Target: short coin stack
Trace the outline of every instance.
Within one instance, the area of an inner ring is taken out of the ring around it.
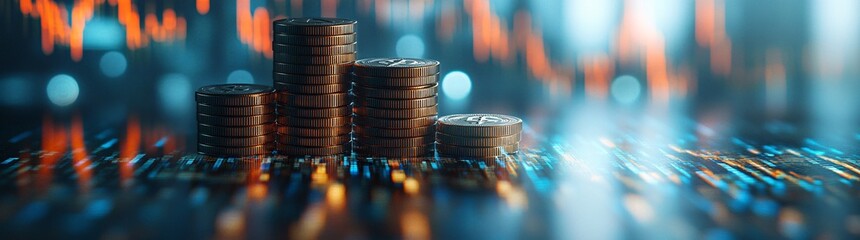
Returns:
[[[320,156],[348,154],[351,146],[351,116],[350,99],[348,93],[350,89],[350,74],[356,51],[355,21],[346,19],[328,18],[293,18],[273,21],[274,85],[277,92],[277,122],[278,144],[277,149],[280,154],[294,156]]]
[[[401,58],[372,58],[355,61],[353,81],[354,107],[354,150],[358,156],[373,157],[402,157],[406,158],[432,156],[434,148],[435,123],[437,116],[437,93],[439,62],[434,60]]]
[[[245,84],[223,84],[201,87],[196,92],[198,131],[198,153],[205,155],[219,157],[235,157],[270,154],[274,149],[275,136],[274,89],[268,86]]]
[[[497,114],[457,114],[440,117],[437,124],[436,146],[439,156],[458,157],[490,158],[502,155],[515,153],[519,150],[518,146],[522,129],[522,120],[518,118],[510,116]]]

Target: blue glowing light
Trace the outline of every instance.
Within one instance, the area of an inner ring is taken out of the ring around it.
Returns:
[[[425,51],[425,44],[423,40],[419,37],[414,35],[407,35],[400,37],[396,44],[396,53],[398,57],[415,58],[423,58]]]
[[[84,28],[83,47],[86,49],[105,50],[116,49],[120,48],[125,42],[124,30],[118,21],[103,17],[95,17],[87,21],[86,28]]]
[[[254,83],[254,79],[251,73],[247,71],[243,70],[235,70],[228,75],[227,79],[227,83],[246,84],[252,84]]]
[[[471,80],[469,76],[465,73],[461,71],[452,71],[444,76],[442,83],[442,90],[445,96],[450,99],[455,100],[460,100],[466,98],[469,94],[471,90],[472,86]]]
[[[612,82],[610,90],[612,97],[617,101],[624,104],[630,104],[636,102],[639,98],[641,94],[641,85],[638,80],[634,77],[628,75],[624,75],[617,78]]]
[[[115,51],[110,51],[103,55],[100,61],[100,68],[103,74],[108,77],[114,78],[122,75],[126,71],[128,64],[125,55],[119,52]]]
[[[58,106],[67,106],[75,102],[79,94],[79,87],[76,81],[72,76],[61,74],[57,75],[50,80],[46,88],[48,97],[51,102]]]
[[[180,115],[192,110],[193,92],[191,84],[186,76],[179,74],[167,74],[159,81],[158,90],[163,107],[168,113]]]

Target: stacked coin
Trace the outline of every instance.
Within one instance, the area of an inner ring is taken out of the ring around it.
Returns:
[[[198,153],[206,155],[220,157],[233,157],[270,154],[274,150],[275,134],[275,109],[273,104],[275,99],[274,89],[268,86],[245,84],[224,84],[201,87],[196,92],[198,131]]]
[[[350,89],[350,74],[356,51],[355,21],[346,19],[328,18],[292,18],[277,20],[273,22],[274,78],[274,86],[277,91],[277,114],[278,152],[285,155],[300,156],[323,156],[349,153],[351,145],[351,116],[350,101],[348,93]]]
[[[518,118],[510,116],[497,114],[457,114],[440,117],[437,124],[436,145],[437,151],[440,156],[459,157],[489,158],[493,157],[517,152],[522,128],[522,120]]]
[[[399,58],[374,58],[355,61],[353,81],[354,112],[354,150],[359,156],[376,157],[420,157],[432,155],[434,147],[435,124],[437,116],[437,87],[439,68],[439,62],[434,60]]]

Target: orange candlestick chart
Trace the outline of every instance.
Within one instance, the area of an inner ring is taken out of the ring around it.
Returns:
[[[529,11],[524,9],[516,10],[511,16],[501,16],[492,10],[490,0],[443,1],[423,0],[393,1],[387,0],[360,0],[355,3],[355,11],[360,14],[374,15],[378,25],[384,26],[393,21],[406,21],[421,24],[426,19],[436,24],[436,37],[444,43],[456,35],[469,34],[473,58],[477,63],[507,65],[519,64],[525,67],[529,75],[547,86],[551,94],[570,95],[574,90],[579,72],[586,97],[604,100],[608,94],[609,84],[621,64],[637,63],[645,73],[650,100],[655,103],[665,103],[672,97],[684,97],[695,84],[694,66],[679,64],[667,54],[665,37],[642,11],[638,0],[625,0],[620,23],[616,29],[617,42],[604,52],[574,55],[556,54],[543,38],[543,32]],[[60,45],[69,51],[72,60],[80,61],[83,56],[84,29],[95,15],[114,15],[125,31],[125,47],[130,50],[145,48],[152,43],[168,43],[185,41],[189,21],[166,3],[160,9],[150,8],[142,13],[139,5],[148,3],[125,0],[78,0],[70,5],[50,0],[20,0],[18,8],[23,15],[38,22],[42,53],[52,55]],[[339,0],[326,0],[319,2],[321,11],[317,13],[301,11],[308,3],[298,0],[257,3],[253,9],[251,0],[237,0],[235,4],[236,33],[240,41],[252,52],[271,59],[271,20],[299,15],[335,17],[340,12],[350,11]],[[728,75],[732,70],[732,43],[725,30],[724,0],[697,0],[695,4],[695,39],[697,44],[710,52],[710,66],[714,73]],[[205,15],[211,11],[212,4],[209,0],[195,0],[196,14]],[[276,11],[269,10],[288,6],[289,10]]]

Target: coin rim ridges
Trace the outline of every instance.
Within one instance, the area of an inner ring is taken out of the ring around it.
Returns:
[[[307,128],[322,127],[335,127],[346,126],[351,124],[352,120],[350,116],[346,116],[326,118],[303,118],[287,116],[277,116],[277,124],[279,125],[299,127]]]
[[[431,116],[418,118],[400,119],[392,119],[374,118],[357,115],[353,115],[353,124],[358,125],[371,127],[378,128],[389,128],[398,129],[419,127],[430,126],[435,123],[436,116]]]
[[[323,46],[342,45],[356,42],[357,37],[356,33],[333,35],[303,35],[291,34],[275,33],[273,36],[273,42],[290,45],[307,46]]]
[[[350,101],[350,95],[347,93],[342,93],[322,94],[314,95],[292,94],[281,91],[277,95],[277,100],[278,104],[295,107],[314,108],[331,108],[349,105]]]
[[[211,125],[207,124],[197,124],[198,133],[204,133],[208,135],[218,136],[223,137],[247,137],[252,136],[263,135],[275,132],[275,124],[264,124],[252,126],[228,127]],[[238,133],[249,133],[247,134],[236,134]]]
[[[355,146],[367,146],[386,147],[390,147],[394,146],[399,147],[412,147],[430,145],[434,143],[435,137],[431,135],[424,136],[403,138],[372,137],[370,136],[354,136],[354,142]]]
[[[450,115],[440,116],[437,121],[437,132],[443,133],[456,136],[473,137],[501,137],[521,133],[523,121],[519,118],[512,116],[501,114],[452,114]],[[443,122],[445,118],[458,115],[498,115],[517,119],[518,121],[508,125],[494,126],[457,125],[450,124],[446,124]]]
[[[295,84],[320,85],[329,84],[337,84],[346,83],[350,82],[351,77],[349,74],[331,75],[307,75],[295,74],[279,73],[275,72],[273,75],[274,82],[279,82]]]
[[[353,126],[353,131],[354,135],[359,135],[373,137],[386,137],[393,138],[412,137],[416,137],[426,135],[434,135],[436,131],[435,126],[431,125],[429,126],[408,128],[404,129],[393,129],[381,128],[365,126],[359,126],[355,125],[357,126]],[[415,132],[412,134],[405,134],[385,135],[391,132]],[[382,135],[381,132],[389,132]]]
[[[350,134],[343,135],[320,137],[309,137],[289,135],[285,135],[279,134],[277,138],[279,144],[295,146],[306,147],[323,147],[339,145],[347,144],[352,140]]]
[[[413,87],[422,87],[439,84],[439,73],[430,76],[410,77],[397,78],[387,77],[360,76],[353,73],[351,76],[353,84],[360,86],[364,86],[376,88],[390,88]]]
[[[457,146],[468,147],[491,147],[514,144],[520,142],[521,138],[520,134],[515,134],[506,136],[498,137],[471,137],[457,136],[439,132],[437,132],[435,136],[437,143],[441,144]]]
[[[273,58],[273,62],[280,63],[290,64],[313,65],[322,65],[344,63],[350,63],[355,61],[357,52],[350,53],[331,55],[294,55],[283,53],[274,53]]]
[[[419,108],[397,109],[375,108],[369,107],[353,106],[353,111],[356,115],[369,117],[374,118],[404,119],[411,118],[427,117],[430,116],[438,115],[438,104],[432,106]]]
[[[439,61],[431,59],[409,58],[399,58],[402,59],[415,59],[425,61],[433,61],[435,64],[425,66],[409,67],[394,67],[374,66],[362,65],[361,62],[377,59],[385,59],[383,58],[367,58],[363,59],[355,60],[355,66],[354,71],[356,75],[363,76],[386,77],[413,77],[428,76],[438,74],[441,63]]]
[[[258,115],[273,114],[275,110],[275,106],[271,104],[262,105],[240,106],[221,106],[198,103],[196,105],[197,113],[219,116],[249,116]]]
[[[246,116],[220,116],[210,115],[199,113],[197,115],[197,120],[198,124],[204,124],[214,126],[233,127],[237,127],[259,125],[274,123],[275,121],[275,115],[273,114],[260,115]]]
[[[333,117],[348,116],[352,114],[352,110],[350,105],[328,108],[305,108],[282,105],[279,104],[276,108],[277,115],[296,117],[303,118],[326,118]],[[326,114],[321,114],[319,113],[309,114],[316,111],[318,111]],[[302,114],[295,114],[298,112],[305,112]],[[290,110],[292,109],[303,109],[301,110]],[[336,113],[332,114],[328,114],[333,112],[337,112]],[[338,112],[343,111],[342,113],[338,113]]]
[[[351,126],[327,127],[315,127],[311,128],[303,127],[297,127],[281,125],[278,125],[276,129],[277,134],[281,135],[285,135],[303,137],[330,137],[350,134],[351,130]]]
[[[382,99],[396,99],[400,100],[417,99],[432,97],[438,96],[438,84],[434,84],[434,85],[422,88],[399,88],[395,89],[391,88],[375,88],[358,85],[353,88],[352,92],[355,96]]]
[[[373,98],[361,97],[353,95],[354,100],[353,102],[355,106],[364,107],[378,108],[399,109],[405,109],[418,108],[429,107],[437,104],[438,100],[438,96],[430,97],[426,98],[410,99],[387,99]]]
[[[276,34],[303,35],[340,35],[354,33],[357,21],[349,19],[337,18],[327,18],[330,19],[340,19],[350,21],[348,23],[333,25],[321,25],[317,26],[311,25],[292,25],[287,22],[285,22],[292,18],[287,18],[283,19],[278,19],[273,21],[273,33]]]
[[[292,45],[273,43],[272,48],[274,53],[284,53],[288,55],[295,55],[318,56],[339,55],[353,53],[357,50],[357,43],[353,43],[341,45],[325,46],[308,46]]]
[[[475,157],[489,157],[503,155],[499,148],[505,148],[506,154],[511,154],[519,152],[519,148],[518,144],[519,143],[505,146],[498,146],[485,148],[481,147],[471,147],[457,146],[437,143],[436,148],[437,152],[441,155],[452,156]],[[514,151],[510,151],[512,147]]]

